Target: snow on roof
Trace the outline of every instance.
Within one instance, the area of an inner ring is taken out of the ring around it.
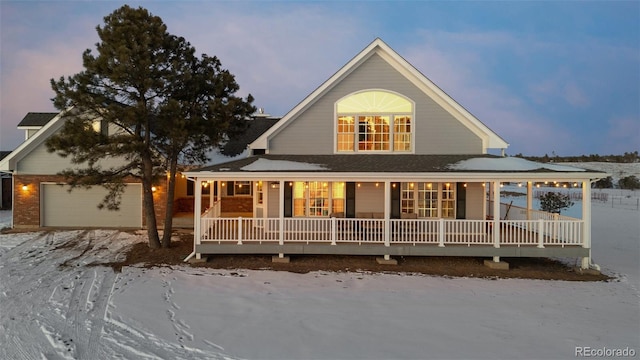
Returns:
[[[290,161],[282,160],[272,160],[261,158],[252,163],[241,168],[241,170],[250,171],[278,171],[301,170],[315,171],[320,170],[326,170],[326,168],[322,165],[299,162]]]
[[[449,166],[450,169],[455,170],[495,171],[530,171],[542,169],[565,172],[582,172],[586,170],[571,166],[550,164],[548,163],[540,163],[516,157],[505,157],[503,158],[474,158],[460,161]]]

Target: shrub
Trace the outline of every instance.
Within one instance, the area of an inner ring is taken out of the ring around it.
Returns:
[[[570,199],[569,195],[553,192],[549,192],[540,197],[540,204],[541,210],[548,212],[560,214],[561,210],[570,207],[574,205],[574,202]]]
[[[613,188],[613,181],[611,176],[608,176],[608,177],[601,179],[596,182],[595,181],[594,187],[600,189],[609,188]]]
[[[640,181],[636,176],[632,175],[624,178],[621,178],[618,182],[619,187],[622,189],[629,189],[633,190],[636,189],[640,189]]]

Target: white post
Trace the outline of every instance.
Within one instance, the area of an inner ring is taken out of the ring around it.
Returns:
[[[338,245],[336,244],[337,232],[337,227],[336,225],[337,221],[335,217],[332,217],[331,220],[331,245]]]
[[[201,192],[202,182],[198,177],[194,181],[194,188],[195,192],[194,197],[194,250],[196,259],[201,260],[201,254],[196,251],[196,246],[200,245],[202,233],[201,230],[201,221],[202,223],[201,214],[202,210],[201,197]]]
[[[527,182],[527,220],[530,220],[532,208],[533,208],[533,183],[531,182]]]
[[[280,179],[279,184],[279,245],[283,245],[284,243],[284,209],[285,205],[284,200],[285,189],[284,186],[286,185],[284,181]]]
[[[538,248],[544,248],[544,220],[542,219],[538,219]]]
[[[438,246],[441,247],[445,247],[444,242],[445,236],[444,225],[445,223],[443,218],[440,218],[438,222]]]
[[[212,209],[214,205],[214,194],[217,192],[219,195],[219,191],[218,187],[219,181],[213,183],[215,183],[215,191],[214,188],[214,184],[212,183],[209,187],[210,190],[208,191],[210,192],[209,197],[209,209]]]
[[[237,231],[238,241],[237,245],[242,245],[242,241],[243,235],[242,237],[243,231],[243,220],[241,216],[237,218],[238,222],[238,226],[237,224],[238,233]]]
[[[590,181],[582,181],[582,201],[583,239],[583,247],[589,249],[589,256],[582,259],[582,269],[588,269],[591,263],[591,195],[591,185]]]
[[[500,181],[493,181],[493,216],[494,214],[493,221],[493,240],[495,249],[500,247]]]
[[[386,247],[390,247],[390,236],[391,238],[390,229],[390,223],[391,201],[391,181],[385,181],[384,186],[384,242]],[[385,260],[388,260],[389,255],[385,255]]]

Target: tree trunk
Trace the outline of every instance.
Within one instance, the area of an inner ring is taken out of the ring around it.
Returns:
[[[166,248],[170,247],[171,241],[172,229],[173,211],[175,188],[176,177],[177,169],[177,156],[170,158],[169,171],[169,176],[166,195],[166,207],[164,227],[164,232],[162,240],[162,247]]]
[[[152,167],[152,161],[148,154],[144,154],[142,159],[143,163],[143,177],[142,181],[143,185],[143,202],[148,232],[149,248],[158,248],[161,246],[157,228],[152,187],[153,172]]]

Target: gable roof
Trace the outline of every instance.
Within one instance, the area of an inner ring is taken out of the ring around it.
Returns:
[[[17,162],[27,155],[46,140],[50,136],[63,126],[64,122],[62,116],[63,112],[58,113],[45,113],[48,114],[55,114],[51,119],[42,126],[40,130],[21,144],[21,145],[0,161],[0,171],[14,171],[16,168]],[[43,116],[37,116],[32,118],[41,120],[47,117]],[[29,114],[26,115],[25,118],[27,118]]]
[[[450,113],[459,121],[482,139],[484,150],[491,148],[498,149],[506,149],[509,144],[463,107],[386,44],[381,38],[376,39],[290,111],[275,125],[248,146],[252,149],[268,149],[268,143],[269,139],[291,123],[293,119],[330,90],[343,79],[347,77],[352,71],[361,65],[374,54],[380,55],[383,59],[432,99]]]
[[[57,115],[58,115],[58,112],[30,112],[26,114],[26,115],[17,126],[18,128],[27,127],[41,127],[45,125]]]

